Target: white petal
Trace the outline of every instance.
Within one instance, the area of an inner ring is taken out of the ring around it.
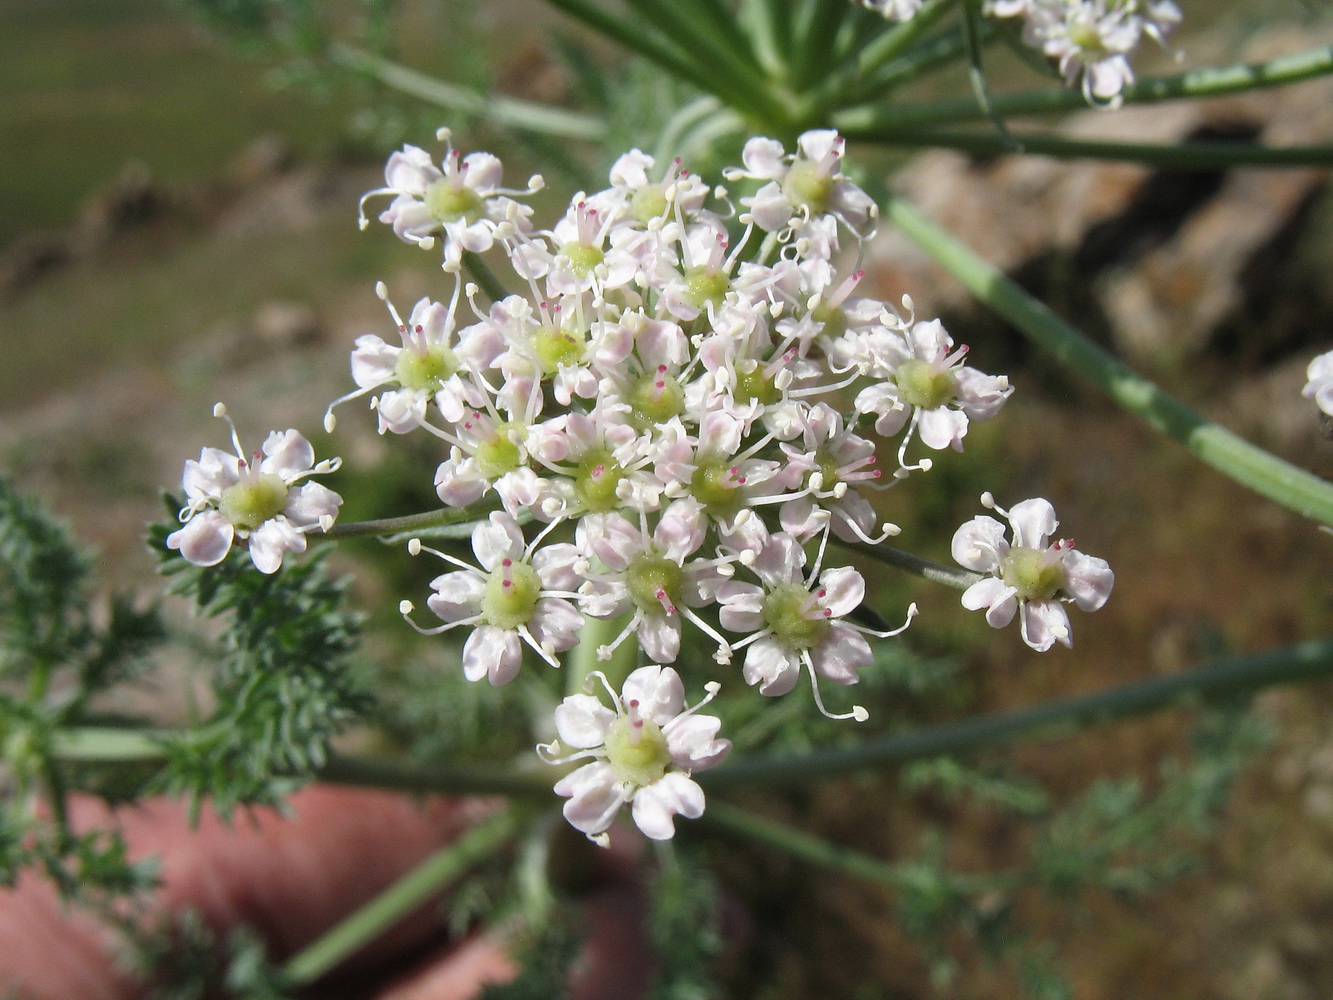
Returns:
[[[1067,612],[1061,602],[1050,600],[1024,602],[1021,614],[1021,629],[1023,640],[1036,651],[1047,651],[1057,641],[1067,646],[1072,646],[1072,639]]]
[[[249,549],[252,561],[261,572],[271,574],[279,569],[285,552],[300,553],[306,550],[306,536],[296,529],[286,517],[280,515],[263,522],[249,537]]]
[[[660,725],[664,725],[681,712],[684,702],[683,684],[677,672],[673,668],[650,665],[635,670],[627,678],[622,689],[622,700],[627,704],[637,700],[639,712]]]
[[[1114,584],[1114,575],[1109,565],[1105,560],[1074,550],[1066,554],[1063,560],[1066,578],[1064,589],[1073,598],[1079,609],[1090,612],[1099,609],[1108,599]]]
[[[1006,540],[1004,526],[993,518],[984,515],[973,518],[958,528],[951,542],[951,553],[956,562],[968,569],[984,573],[998,571],[1002,557],[1008,552],[1009,546]]]
[[[228,553],[234,538],[234,526],[217,510],[208,510],[195,515],[186,525],[167,536],[166,543],[169,548],[178,550],[187,561],[198,566],[212,566],[222,561]]]
[[[747,685],[758,685],[760,693],[767,696],[777,696],[789,692],[795,685],[800,675],[800,662],[797,656],[770,636],[754,641],[748,650],[742,672]]]
[[[554,720],[559,738],[565,745],[577,749],[589,749],[604,745],[607,730],[617,717],[615,712],[605,706],[594,695],[576,694],[567,697],[554,711]]]
[[[641,831],[651,839],[665,840],[674,837],[674,816],[678,814],[690,818],[697,818],[702,815],[705,807],[704,793],[700,786],[685,775],[673,772],[667,774],[657,782],[638,791],[634,796],[632,804],[633,819]]]
[[[1053,506],[1044,498],[1034,498],[1017,503],[1010,509],[1008,518],[1013,529],[1014,546],[1044,550],[1059,524]]]
[[[487,677],[493,686],[500,686],[512,680],[520,668],[522,656],[522,645],[516,632],[505,630],[491,626],[480,625],[469,636],[464,646],[462,663],[465,677],[472,682]]]
[[[505,559],[520,561],[524,550],[524,541],[522,533],[514,518],[504,512],[492,512],[487,521],[479,522],[472,532],[472,547],[481,567],[489,571],[495,569]]]
[[[276,475],[286,481],[308,472],[314,464],[314,455],[313,448],[305,438],[293,428],[282,432],[274,431],[269,434],[261,447],[265,457],[260,464],[260,471]]]
[[[603,762],[594,762],[583,766],[558,781],[554,787],[556,794],[571,797],[563,809],[564,816],[575,828],[586,834],[593,835],[605,832],[628,797],[628,793],[619,790],[611,766]]]

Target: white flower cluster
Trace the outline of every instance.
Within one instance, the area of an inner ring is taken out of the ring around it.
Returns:
[[[874,629],[853,618],[867,591],[860,572],[830,560],[829,540],[878,545],[898,530],[878,520],[868,494],[931,467],[929,458],[908,459],[909,446],[961,450],[971,421],[994,416],[1012,391],[1007,378],[977,372],[940,323],[853,293],[864,274],[838,275],[838,254],[847,236],[858,243],[874,230],[877,207],[842,171],[843,140],[833,131],[810,131],[790,154],[774,139],[752,138],[728,178],[751,192],[735,202],[674,162],[663,167],[636,149],[615,162],[605,191],[575,194],[565,215],[548,230],[533,226],[530,209],[502,186],[499,159],[447,149],[442,166],[412,145],[391,157],[379,195],[393,198],[379,218],[409,243],[441,250],[455,284],[447,303],[421,299],[405,321],[389,303],[397,337],[360,336],[350,362],[357,389],[330,407],[324,425],[334,428],[334,405],[367,396],[383,434],[433,434],[447,450],[433,477],[441,503],[458,509],[489,498],[497,508],[472,529],[473,562],[411,542],[449,564],[425,602],[440,624],[413,626],[430,635],[466,627],[462,670],[470,680],[506,684],[521,670],[525,647],[548,664],[587,639],[588,620],[625,623],[589,650],[605,661],[631,637],[651,664],[630,675],[609,709],[590,692],[571,694],[555,714],[558,741],[541,750],[552,761],[590,760],[556,785],[572,825],[599,840],[622,805],[651,837],[671,837],[674,815],[698,816],[704,798],[689,774],[719,761],[729,748],[713,718],[686,708],[677,663],[689,633],[713,647],[717,664],[738,663],[741,678],[764,695],[782,696],[807,676],[818,710],[835,719],[868,717],[859,705],[837,715],[824,708],[819,682],[851,686],[873,659],[869,639],[895,636],[907,627]],[[294,551],[310,525],[329,523],[336,501],[287,489],[313,467],[303,438],[299,457],[277,446],[252,486],[243,461],[208,456],[186,468],[192,522],[171,537],[191,562],[216,562],[232,535],[248,531],[257,566],[277,568],[264,532],[286,517],[282,544]],[[1042,601],[1082,600],[1077,573],[1060,578],[1041,570],[1041,587],[965,598],[968,607],[1026,604],[1046,624],[1039,634],[1024,614],[1024,638],[1068,640]],[[498,296],[487,306],[457,272],[490,249],[502,250],[523,295]],[[881,468],[875,434],[900,437],[892,460]],[[967,565],[1011,577],[1002,553],[994,567],[975,557]],[[206,476],[195,467],[222,463],[230,473]]]
[[[1080,86],[1090,103],[1113,107],[1119,105],[1125,87],[1135,82],[1128,58],[1146,35],[1163,45],[1183,17],[1176,0],[985,0],[983,11],[995,18],[1021,18],[1023,41],[1054,61],[1069,86]],[[908,21],[918,13],[924,0],[862,0],[863,5],[896,22]]]
[[[1128,57],[1146,35],[1165,47],[1168,38],[1182,19],[1182,12],[1174,0],[986,0],[985,12],[997,17],[1022,17],[1024,41],[1055,62],[1069,86],[1079,85],[1090,103],[1112,107],[1119,106],[1124,89],[1135,81]]]

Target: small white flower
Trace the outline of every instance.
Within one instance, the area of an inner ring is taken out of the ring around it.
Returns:
[[[1056,642],[1072,647],[1072,637],[1065,603],[1073,603],[1085,611],[1095,611],[1105,603],[1113,587],[1114,575],[1106,561],[1074,550],[1072,540],[1049,541],[1058,525],[1052,505],[1041,497],[1023,501],[1006,511],[996,505],[989,493],[982,495],[982,504],[1006,516],[1012,529],[1012,545],[1005,537],[1004,526],[990,516],[977,516],[961,526],[952,538],[953,559],[968,569],[990,575],[969,587],[962,596],[962,605],[969,610],[986,609],[986,621],[994,628],[1004,628],[1018,612],[1023,641],[1036,651],[1047,651]]]
[[[313,447],[294,429],[270,432],[260,451],[247,460],[225,408],[219,403],[213,412],[230,424],[235,455],[215,448],[203,448],[199,461],[187,460],[182,481],[189,503],[179,512],[183,527],[169,535],[165,543],[194,565],[213,566],[224,560],[235,538],[246,539],[253,564],[264,573],[273,573],[280,567],[285,552],[301,553],[306,549],[306,533],[329,528],[336,517],[342,498],[322,485],[310,482],[296,486],[305,477],[337,470],[340,458],[314,463]]]
[[[502,162],[490,153],[476,152],[461,158],[451,144],[449,129],[442,129],[436,134],[447,146],[441,166],[436,166],[427,152],[410,144],[391,155],[385,168],[386,186],[369,192],[362,197],[361,227],[365,228],[364,204],[370,197],[394,195],[393,203],[378,218],[391,226],[400,238],[428,249],[434,246],[436,234],[443,234],[445,269],[458,270],[463,252],[486,252],[509,228],[524,224],[532,209],[516,202],[509,196],[534,193],[542,187],[541,177],[533,177],[525,191],[502,188]]]
[[[1307,383],[1302,391],[1303,396],[1313,399],[1316,405],[1326,416],[1333,417],[1333,350],[1313,358],[1307,369]]]
[[[570,798],[562,810],[568,822],[598,844],[607,845],[607,831],[623,805],[630,804],[634,821],[645,835],[658,841],[673,838],[675,815],[698,819],[705,809],[704,793],[690,775],[720,763],[731,749],[731,742],[717,737],[721,720],[696,712],[716,695],[718,684],[709,683],[705,699],[689,709],[684,708],[683,686],[678,674],[670,667],[650,665],[631,672],[618,696],[596,672],[611,698],[613,710],[592,694],[572,694],[554,711],[558,742],[537,747],[540,755],[553,764],[582,759],[591,760],[555,783],[555,793]],[[571,748],[574,754],[558,756]]]
[[[879,13],[887,19],[898,22],[908,21],[918,13],[924,0],[862,0],[864,6]]]
[[[553,655],[575,646],[584,617],[568,599],[577,596],[568,588],[577,581],[571,568],[579,556],[570,544],[556,544],[537,549],[545,531],[527,546],[517,521],[507,513],[495,512],[473,529],[472,544],[480,569],[414,541],[408,548],[415,554],[426,550],[461,569],[437,577],[431,585],[434,592],[426,604],[447,624],[429,629],[413,626],[423,634],[435,635],[461,625],[474,627],[464,644],[462,659],[464,674],[470,682],[486,678],[495,686],[510,682],[521,667],[523,642],[554,667],[560,665]],[[404,613],[411,612],[410,602],[404,602]]]

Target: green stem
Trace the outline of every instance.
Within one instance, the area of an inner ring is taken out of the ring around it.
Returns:
[[[1089,339],[900,198],[889,197],[883,216],[898,226],[985,304],[1016,326],[1027,337],[1108,394],[1113,400],[1155,429],[1175,439],[1208,464],[1263,496],[1326,525],[1333,525],[1333,485],[1286,462],[1202,417]]]
[[[800,115],[802,120],[812,120],[821,116],[828,109],[845,103],[849,94],[885,65],[904,53],[918,42],[958,0],[930,0],[909,20],[887,29],[820,81],[802,103]]]
[[[392,518],[336,524],[324,536],[335,539],[404,534],[449,526],[467,524],[480,520],[499,508],[498,501],[483,500],[468,506],[459,508],[449,508]]]
[[[476,252],[466,251],[462,255],[462,262],[475,282],[492,302],[499,302],[509,294],[507,289],[485,262]]]
[[[439,80],[343,43],[333,42],[327,49],[328,56],[335,64],[369,75],[379,82],[401,92],[445,108],[475,115],[496,124],[564,138],[587,140],[600,140],[606,133],[606,122],[600,118],[536,102],[480,93]]]
[[[1195,71],[1177,75],[1144,79],[1125,89],[1122,96],[1125,104],[1146,103],[1185,98],[1206,97],[1286,85],[1333,73],[1333,45],[1260,63]],[[953,99],[896,107],[885,107],[873,104],[849,108],[834,115],[832,125],[846,134],[864,133],[870,130],[888,131],[913,125],[933,125],[986,118],[985,112],[971,99]],[[1085,109],[1089,106],[1081,91],[1062,88],[1050,88],[995,97],[993,101],[993,111],[1006,118],[1021,115],[1060,113]]]
[[[833,540],[844,547],[890,566],[907,571],[928,580],[958,589],[964,590],[983,579],[980,574],[939,563],[889,546],[846,542],[834,538]]]
[[[746,843],[762,843],[802,860],[831,870],[861,878],[898,890],[928,887],[935,883],[935,877],[917,865],[891,863],[751,812],[732,804],[714,799],[709,801],[700,822],[741,836]],[[950,876],[955,888],[974,894],[1012,887],[1019,883],[1018,873],[1004,872],[969,874],[954,872]]]
[[[917,46],[893,61],[876,77],[864,80],[842,101],[845,106],[857,101],[866,101],[881,97],[887,92],[903,84],[919,81],[928,73],[948,65],[966,55],[969,46],[967,31],[961,25]],[[987,40],[993,32],[989,21],[983,24],[983,41]],[[833,120],[841,121],[843,112],[833,112]]]
[[[545,772],[482,765],[434,763],[423,765],[332,754],[316,774],[316,780],[337,784],[392,789],[410,792],[499,795],[528,798],[549,796],[551,780]],[[158,762],[168,757],[169,743],[196,735],[188,731],[123,729],[100,727],[78,727],[58,730],[52,737],[51,754],[54,759],[72,762],[108,764]]]
[[[972,753],[989,747],[1068,734],[1089,727],[1170,708],[1241,697],[1271,685],[1325,678],[1333,673],[1333,639],[1323,639],[1273,651],[1220,659],[1182,674],[1136,682],[1087,695],[1049,701],[1030,708],[927,727],[913,732],[869,740],[853,746],[823,750],[797,757],[738,759],[696,776],[699,783],[710,789],[799,783],[867,768],[895,767],[917,759]]]
[[[703,92],[714,94],[731,106],[767,115],[762,108],[767,99],[764,93],[754,93],[744,88],[738,89],[732,78],[722,79],[710,67],[701,65],[673,45],[666,44],[644,29],[644,24],[616,17],[589,0],[547,0],[550,4],[592,29],[657,64],[678,78],[689,82]]]
[[[713,798],[708,801],[701,823],[740,835],[747,844],[755,842],[768,845],[805,861],[897,889],[904,887],[907,880],[896,866],[770,819],[757,815],[730,803]]]
[[[517,818],[507,810],[463,834],[458,840],[434,853],[421,864],[286,963],[281,971],[284,982],[294,987],[312,983],[432,897],[448,882],[505,846],[517,832]]]
[[[896,129],[891,131],[853,132],[846,137],[892,147],[920,147],[957,149],[973,154],[996,156],[1016,152],[1059,159],[1097,159],[1136,162],[1164,169],[1208,170],[1239,166],[1280,167],[1333,166],[1333,145],[1272,147],[1236,142],[1194,142],[1166,144],[1078,140],[1052,135],[1015,133],[1011,136],[1018,146],[1017,150],[1002,137],[992,133],[939,132],[930,130]]]
[[[316,774],[317,780],[334,784],[391,789],[409,792],[444,792],[450,794],[502,795],[519,798],[548,798],[551,794],[552,776],[545,771],[527,771],[514,767],[497,767],[484,765],[434,763],[427,765],[332,754]],[[533,753],[532,762],[539,763]]]

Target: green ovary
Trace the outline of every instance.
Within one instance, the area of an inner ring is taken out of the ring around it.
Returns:
[[[496,426],[494,437],[477,445],[474,454],[478,469],[487,479],[493,479],[517,469],[522,461],[519,447],[510,437],[510,433],[517,425],[506,422]]]
[[[512,562],[509,566],[495,570],[488,577],[481,603],[481,613],[487,623],[501,629],[512,630],[527,623],[532,617],[541,592],[541,583],[536,571],[529,565],[519,562]]]
[[[1048,552],[1026,547],[1010,548],[1001,561],[1000,575],[1005,584],[1015,589],[1019,598],[1023,600],[1050,600],[1058,594],[1064,583],[1064,575],[1062,566],[1058,559],[1052,559]]]
[[[769,592],[764,601],[763,610],[764,619],[777,638],[787,647],[797,649],[807,649],[819,644],[827,633],[830,624],[825,617],[807,618],[802,609],[810,610],[810,593],[800,584],[784,584]],[[821,616],[823,609],[816,609]]]
[[[668,202],[663,189],[661,185],[650,185],[636,190],[630,201],[629,210],[631,217],[639,223],[645,225],[655,218],[660,218],[667,212]]]
[[[222,492],[219,504],[219,510],[235,528],[245,531],[252,531],[264,522],[282,513],[286,504],[288,489],[282,478],[272,474],[261,474],[255,478],[236,483]]]
[[[744,499],[743,492],[735,482],[730,461],[704,459],[698,464],[689,484],[691,495],[704,505],[709,514],[719,517],[728,517],[738,510]]]
[[[560,249],[560,253],[568,259],[574,272],[581,277],[588,277],[598,265],[602,263],[605,257],[601,249],[588,243],[576,242],[564,244]]]
[[[443,179],[430,184],[424,192],[423,201],[432,217],[442,223],[461,221],[472,223],[481,217],[483,208],[482,199],[476,192],[464,185],[459,185],[447,179]]]
[[[725,273],[705,266],[698,266],[686,270],[683,276],[686,290],[686,299],[695,306],[701,308],[708,302],[719,306],[730,286],[729,279]]]
[[[626,583],[632,599],[641,610],[651,613],[665,614],[664,601],[657,596],[663,594],[667,604],[674,606],[682,581],[683,573],[681,567],[669,559],[654,553],[646,553],[631,562],[626,572]]]
[[[395,378],[404,389],[434,393],[439,390],[447,379],[457,372],[459,368],[457,357],[450,349],[442,346],[434,346],[420,354],[410,349],[402,350],[394,366]]]
[[[814,215],[821,215],[827,213],[834,183],[833,178],[823,171],[815,164],[809,161],[797,160],[792,165],[781,185],[783,192],[793,204],[805,206]]]
[[[651,373],[640,378],[631,388],[626,397],[631,409],[630,420],[641,429],[648,429],[684,412],[684,391],[677,381],[657,373]]]
[[[574,365],[582,360],[587,338],[583,332],[567,327],[544,327],[532,337],[532,345],[542,367],[543,375],[554,375],[561,365]]]
[[[772,378],[765,373],[765,366],[755,362],[753,367],[745,373],[738,370],[737,375],[734,397],[738,403],[746,403],[756,401],[766,406],[778,403],[782,397],[781,391],[777,389]]]
[[[619,505],[617,487],[625,477],[625,469],[604,449],[597,449],[588,453],[580,463],[575,476],[574,492],[590,512],[606,513]]]
[[[821,336],[831,339],[835,339],[843,335],[847,329],[847,321],[845,312],[839,307],[832,306],[824,302],[820,302],[811,312],[811,319],[822,324]]]
[[[904,402],[922,409],[935,409],[951,402],[956,398],[957,380],[952,371],[938,369],[928,362],[918,359],[910,359],[899,366],[895,374],[895,381]]]
[[[672,762],[666,741],[658,724],[650,719],[640,719],[641,725],[636,727],[629,717],[621,716],[609,727],[605,741],[607,759],[619,781],[639,787],[650,785],[662,778]]]

